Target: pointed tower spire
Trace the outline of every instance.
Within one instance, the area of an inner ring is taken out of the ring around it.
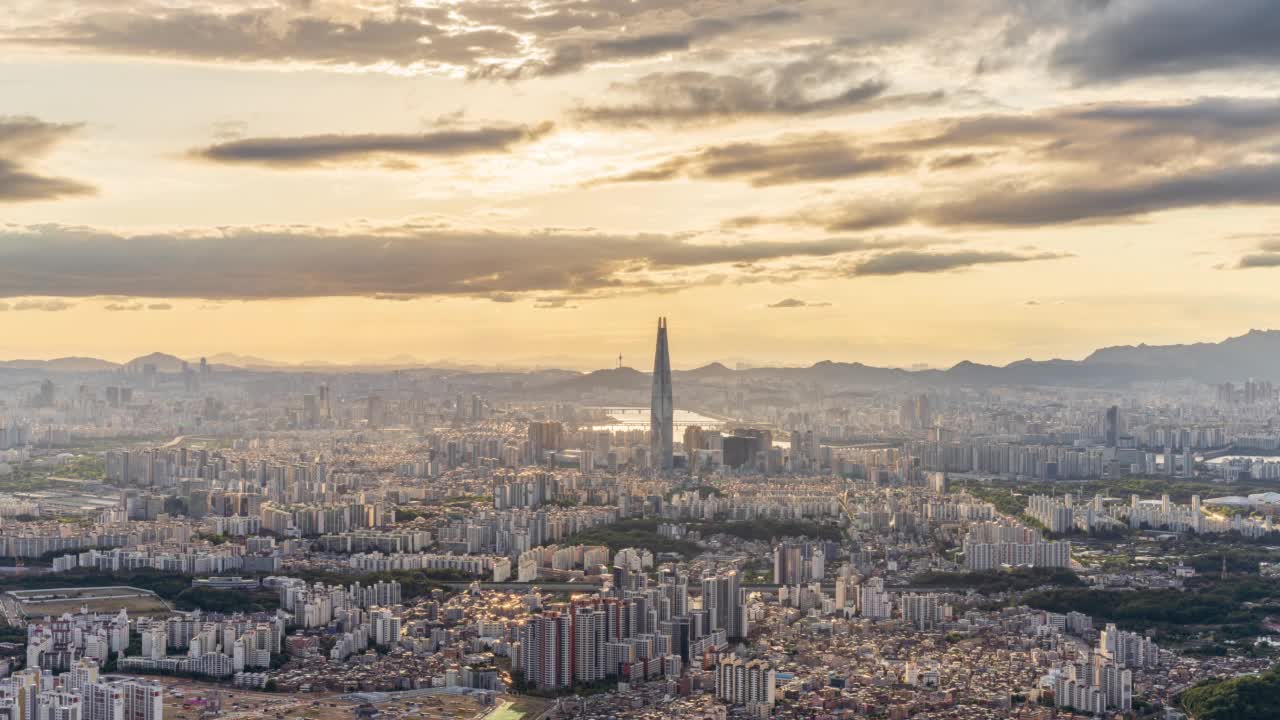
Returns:
[[[671,372],[668,343],[666,317],[659,317],[652,383],[650,438],[651,461],[653,469],[659,473],[667,473],[673,469],[673,427],[674,415]]]

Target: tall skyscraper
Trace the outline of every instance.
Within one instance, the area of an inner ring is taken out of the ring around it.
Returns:
[[[659,318],[658,326],[652,384],[651,415],[650,429],[651,435],[650,455],[653,468],[659,473],[670,472],[673,466],[673,429],[674,413],[672,393],[672,386],[666,318]]]
[[[1119,410],[1118,406],[1112,405],[1106,411],[1104,421],[1104,443],[1106,447],[1114,448],[1118,446],[1120,418]]]

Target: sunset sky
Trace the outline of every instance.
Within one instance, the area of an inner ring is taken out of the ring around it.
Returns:
[[[654,319],[669,316],[673,365],[686,368],[707,362],[806,363],[824,359],[902,365],[1082,356],[1104,344],[1211,341],[1280,322],[1280,4],[1269,0],[794,0],[553,0],[542,2],[0,0],[0,359],[89,355],[121,361],[156,349],[188,357],[229,351],[287,361],[391,358],[587,368],[651,363]]]

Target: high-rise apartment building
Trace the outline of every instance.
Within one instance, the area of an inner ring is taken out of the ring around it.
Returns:
[[[726,656],[721,661],[716,672],[716,696],[722,701],[736,705],[754,705],[772,707],[775,703],[776,673],[769,664],[761,660],[745,661],[735,656]]]
[[[737,571],[730,571],[711,577],[707,577],[702,580],[703,594],[703,609],[709,614],[709,627],[713,630],[724,630],[728,638],[733,639],[745,637],[748,630],[745,591],[741,589]]]
[[[521,652],[525,679],[528,684],[541,690],[551,690],[572,687],[572,625],[570,615],[554,612],[547,612],[542,615],[531,618],[525,624],[521,634]]]

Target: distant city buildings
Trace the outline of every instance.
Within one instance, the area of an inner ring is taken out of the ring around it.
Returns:
[[[1048,567],[1065,568],[1071,564],[1071,543],[1067,541],[1045,541],[1038,531],[1015,523],[992,522],[977,523],[971,526],[963,544],[964,564],[967,569],[977,571],[992,571],[1004,566]]]
[[[659,321],[652,378],[623,366],[598,373],[413,369],[385,372],[257,373],[152,357],[127,371],[54,380],[51,394],[37,376],[0,389],[0,424],[13,447],[0,449],[0,468],[44,484],[0,495],[0,554],[66,577],[67,585],[144,574],[182,598],[261,611],[125,613],[94,611],[110,601],[66,591],[5,597],[4,609],[28,633],[25,647],[0,661],[0,720],[21,706],[20,720],[115,718],[127,692],[92,672],[192,676],[221,687],[342,694],[404,690],[475,697],[479,709],[510,683],[556,698],[557,711],[594,720],[865,715],[1022,718],[1126,712],[1137,696],[1157,708],[1196,679],[1256,671],[1267,661],[1236,653],[1192,657],[1068,607],[1060,614],[1024,607],[1004,587],[1031,580],[1170,593],[1233,577],[1189,559],[1160,557],[1156,536],[1196,532],[1199,546],[1228,537],[1273,538],[1276,492],[1206,497],[1178,486],[1141,495],[1107,491],[1111,477],[1148,483],[1280,477],[1280,464],[1241,451],[1280,445],[1270,420],[1280,406],[1263,381],[1226,391],[1198,383],[1090,387],[920,383],[896,371],[891,385],[847,381],[868,369],[835,363],[819,367],[671,370],[665,317]],[[95,440],[64,453],[57,444],[89,435]],[[1134,551],[1109,555],[1112,536]],[[672,380],[680,383],[681,412],[672,405]],[[1035,566],[1062,572],[1000,572]]]

